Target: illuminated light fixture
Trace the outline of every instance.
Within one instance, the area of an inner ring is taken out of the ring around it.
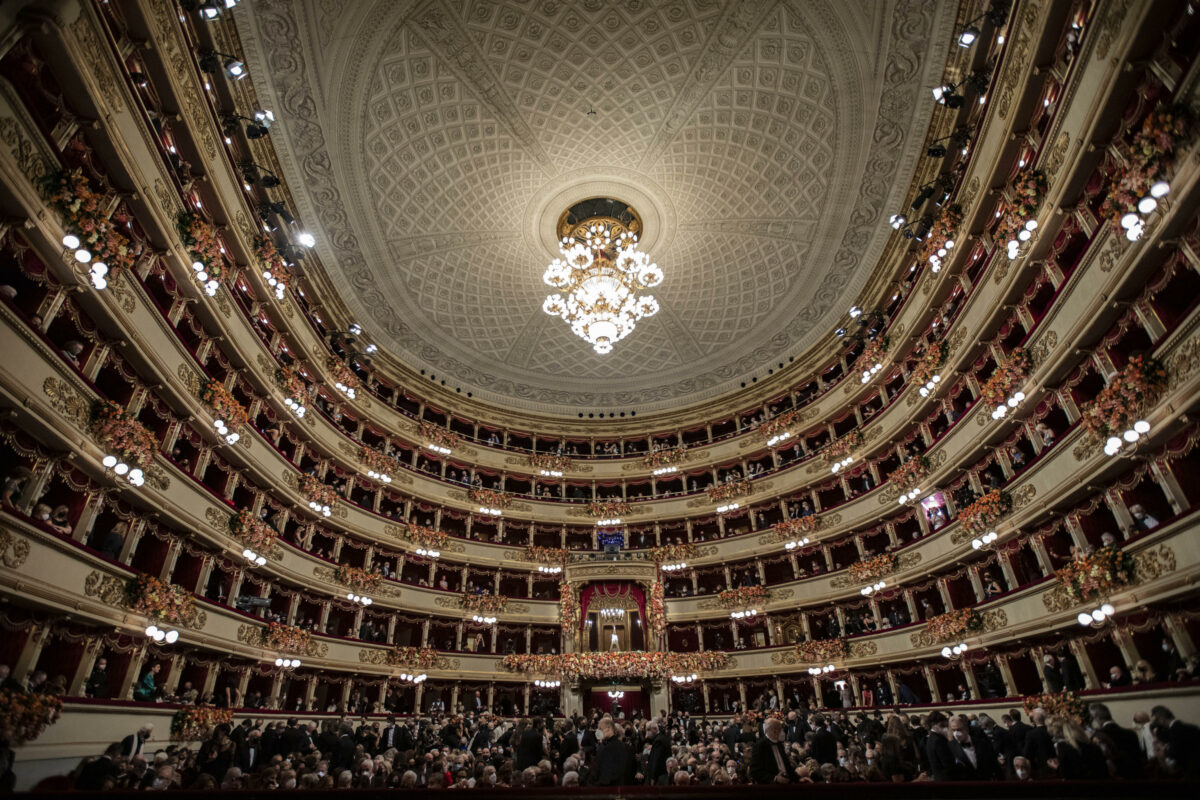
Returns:
[[[938,273],[943,265],[943,260],[948,254],[950,250],[954,248],[955,244],[954,239],[948,239],[943,246],[929,256],[929,260],[931,267],[931,272]]]
[[[143,471],[139,468],[132,468],[116,456],[107,453],[102,459],[101,463],[105,467],[106,471],[111,471],[117,475],[125,478],[132,486],[137,487],[144,485],[145,480]]]
[[[263,566],[267,562],[267,558],[251,549],[247,548],[242,551],[242,556],[250,564],[254,566]]]
[[[978,27],[974,25],[967,25],[958,36],[958,46],[965,48],[969,48],[976,42],[981,33]]]
[[[940,375],[934,375],[931,376],[924,386],[919,388],[919,394],[923,397],[927,397],[935,390],[937,385],[940,381]]]
[[[480,513],[492,516],[498,517],[502,515],[502,510],[498,508],[494,508],[485,506],[480,506],[478,510]]]
[[[373,600],[369,597],[356,594],[356,593],[351,592],[346,594],[346,599],[347,599],[356,604],[364,606],[369,606],[373,604]]]
[[[493,625],[497,622],[497,618],[493,616],[473,615],[472,614],[471,621],[477,624],[488,625]]]
[[[274,291],[277,300],[282,300],[287,286],[269,270],[264,270],[262,277]]]
[[[565,212],[558,225],[560,258],[554,259],[543,273],[543,283],[558,291],[546,297],[543,306],[544,313],[559,317],[569,324],[573,333],[591,344],[595,352],[602,355],[611,352],[614,344],[632,333],[639,320],[653,316],[660,308],[653,295],[639,293],[662,284],[663,273],[647,254],[637,249],[638,233],[642,228],[640,217],[627,205],[616,200],[590,199],[577,204]],[[587,215],[577,223],[573,222],[577,215]]]
[[[322,515],[324,517],[329,517],[331,514],[331,510],[328,505],[319,503],[315,501],[310,500],[308,505],[311,510]]]
[[[793,434],[789,431],[785,431],[771,437],[767,442],[767,446],[773,446],[782,442],[790,438]]]
[[[831,466],[831,472],[835,474],[853,462],[853,456],[846,456]]]
[[[416,548],[415,553],[420,556],[431,559],[436,559],[440,557],[440,551],[434,549],[422,548]]]
[[[999,405],[993,410],[991,415],[993,420],[999,420],[1005,417],[1008,413],[1010,409],[1014,409],[1027,397],[1023,391],[1017,391],[1007,399],[1005,403]]]
[[[417,674],[401,673],[399,677],[402,682],[413,684],[419,684],[423,682],[427,679],[427,675],[425,673]]]
[[[990,549],[994,546],[998,539],[998,534],[994,531],[991,531],[979,537],[972,539],[971,546],[974,550]]]
[[[611,690],[606,693],[610,698],[617,699],[623,698],[625,696],[625,692],[620,690]]]
[[[539,474],[546,477],[563,477],[563,472],[558,470],[554,470],[540,469]]]
[[[801,539],[790,541],[784,545],[786,550],[793,550],[797,548],[806,546],[810,543],[810,539],[806,537],[801,538]]]
[[[559,688],[561,685],[561,680],[539,680],[534,681],[535,687],[545,689]]]
[[[736,502],[732,502],[724,505],[719,506],[715,509],[717,513],[725,513],[731,511],[736,510],[740,508],[740,504]]]
[[[686,569],[687,565],[686,562],[677,562],[679,563],[663,564],[660,569],[665,572],[672,572]]]
[[[922,491],[919,487],[915,487],[907,491],[901,493],[898,499],[898,504],[902,506],[913,502],[918,498]]]
[[[691,683],[698,679],[698,675],[695,673],[688,675],[672,675],[671,680],[677,684],[684,684]]]
[[[385,473],[378,472],[372,469],[367,471],[368,477],[386,484],[390,484],[392,480],[391,476]]]
[[[214,428],[218,435],[222,437],[226,443],[231,445],[240,440],[240,434],[230,431],[224,420],[217,418],[214,422]]]
[[[271,110],[257,109],[253,112],[253,117],[263,128],[270,128],[275,121],[275,116]]]
[[[1014,238],[1008,241],[1006,247],[1009,260],[1016,260],[1021,254],[1022,250],[1031,240],[1034,233],[1038,226],[1037,219],[1030,219],[1025,222],[1023,227]]]
[[[302,665],[300,659],[277,657],[274,662],[276,667],[287,669],[294,669]]]
[[[1104,450],[1105,454],[1111,457],[1116,455],[1129,446],[1135,445],[1141,438],[1149,433],[1151,429],[1150,423],[1145,420],[1136,420],[1133,425],[1119,436],[1111,436],[1106,442]]]
[[[663,467],[659,467],[652,471],[652,475],[657,476],[674,473],[678,471],[677,466],[667,466]]]
[[[289,397],[285,399],[284,403],[297,417],[302,418],[306,412],[306,407]]]
[[[315,247],[316,240],[314,235],[308,232],[302,232],[296,235],[297,243],[307,248]]]
[[[247,73],[244,62],[233,56],[210,49],[206,49],[200,52],[199,66],[202,71],[212,74],[223,72],[229,77],[235,80],[239,80],[246,77]]]
[[[864,596],[869,596],[885,588],[886,588],[887,583],[881,580],[871,585],[865,586],[859,592]]]
[[[596,525],[599,527],[613,527],[621,524],[621,518],[612,518],[610,519],[605,519],[597,520]]]
[[[346,385],[339,381],[335,381],[335,388],[344,394],[350,399],[355,399],[356,395],[356,390],[352,387]]]
[[[553,566],[541,565],[537,568],[539,573],[548,574],[558,574],[562,572],[562,566]]]
[[[757,609],[750,609],[734,611],[730,613],[731,618],[736,619],[748,619],[756,617],[758,613]]]
[[[599,609],[598,613],[601,618],[621,618],[624,614],[624,610],[620,608],[607,607]]]
[[[862,310],[856,306],[852,306],[849,310],[849,315],[852,319],[856,318],[862,314]],[[896,217],[893,215],[893,219]],[[903,217],[899,218],[903,220]]]
[[[835,671],[835,667],[832,663],[819,667],[812,667],[808,668],[808,673],[813,676],[817,676]]]
[[[901,214],[894,214],[889,217],[889,223],[893,229],[899,229],[907,223],[907,218]]]
[[[965,643],[959,643],[952,646],[948,645],[943,647],[941,651],[942,656],[951,660],[959,660],[967,651],[969,646]]]
[[[434,452],[444,455],[449,455],[452,453],[451,449],[428,441],[425,445],[426,448]]]
[[[145,635],[156,643],[161,643],[172,644],[179,640],[179,634],[178,630],[161,628],[154,624],[150,624],[145,630]]]
[[[349,325],[348,331],[351,335],[356,336],[361,335],[363,330],[360,324],[354,322]],[[300,234],[303,236],[308,236],[311,240],[311,235],[307,234]],[[310,244],[305,246],[311,246]]]
[[[1109,603],[1106,602],[1089,612],[1080,612],[1077,618],[1077,620],[1081,626],[1090,627],[1101,627],[1112,619],[1115,613],[1115,608]]]

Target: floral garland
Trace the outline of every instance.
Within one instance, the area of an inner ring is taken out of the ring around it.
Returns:
[[[177,219],[177,227],[183,243],[194,260],[193,269],[196,263],[201,264],[209,279],[219,284],[223,282],[225,275],[222,247],[214,227],[196,213],[182,212]]]
[[[448,543],[449,537],[445,532],[410,522],[405,527],[405,537],[414,544],[423,549],[441,551],[445,549]]]
[[[947,243],[953,243],[964,218],[962,207],[956,203],[945,207],[934,223],[922,246],[920,253],[920,259],[928,261],[935,266],[934,272],[941,269],[942,260],[953,246],[947,247]]]
[[[339,383],[344,387],[347,392],[358,389],[360,385],[360,381],[358,377],[349,367],[346,363],[339,358],[331,355],[326,360],[326,367],[329,372],[331,378],[335,384]]]
[[[173,716],[170,729],[171,739],[177,741],[192,741],[206,739],[215,727],[233,723],[233,710],[226,708],[218,708],[207,705],[181,707]]]
[[[1044,198],[1048,185],[1044,172],[1032,169],[1025,169],[1016,175],[1011,184],[1012,199],[1004,215],[997,226],[993,240],[998,243],[1019,242],[1018,236],[1025,227],[1027,220],[1034,218]]]
[[[977,499],[959,513],[959,520],[963,530],[971,535],[975,535],[988,532],[998,521],[1012,510],[1012,496],[1006,491],[998,489],[993,489]]]
[[[573,460],[566,456],[549,453],[538,453],[528,456],[525,460],[526,465],[538,469],[550,471],[566,471],[572,469],[574,465]]]
[[[282,652],[298,654],[307,654],[312,642],[312,637],[310,632],[299,627],[270,621],[263,635],[264,647]]]
[[[522,560],[530,562],[551,565],[562,564],[569,558],[569,552],[566,548],[555,547],[529,546],[525,548],[521,555]]]
[[[754,606],[768,601],[770,595],[768,589],[762,586],[743,586],[721,591],[717,596],[718,604],[728,609]]]
[[[614,500],[606,500],[602,501],[593,501],[588,504],[588,512],[592,517],[601,518],[618,518],[631,513],[631,506],[629,502]]]
[[[1170,180],[1176,152],[1185,146],[1191,135],[1191,115],[1186,106],[1171,106],[1161,105],[1147,116],[1140,131],[1133,137],[1129,151],[1129,164],[1118,167],[1114,172],[1100,214],[1119,228],[1122,217],[1136,208],[1139,200],[1150,194],[1150,188],[1155,182]]]
[[[887,482],[895,486],[902,493],[919,485],[929,473],[931,466],[929,458],[924,455],[918,455],[910,458],[887,475]]]
[[[890,346],[890,337],[886,334],[880,334],[866,343],[863,350],[857,358],[855,363],[861,370],[870,370],[876,364],[882,364],[886,358],[886,354]]]
[[[863,444],[863,437],[860,429],[854,428],[842,436],[832,441],[823,448],[822,453],[827,465],[831,465],[850,455]]]
[[[1020,387],[1027,378],[1032,367],[1032,358],[1026,349],[1017,347],[1001,360],[993,373],[981,388],[980,396],[985,405],[993,408],[1005,404],[1010,395]]]
[[[103,213],[104,195],[94,192],[80,169],[56,171],[44,177],[41,181],[49,202],[63,215],[66,229],[79,238],[81,247],[86,248],[93,255],[93,263],[104,263],[111,273],[132,267],[141,252],[141,246],[132,244],[130,239]]]
[[[437,664],[438,654],[435,649],[426,647],[404,646],[396,646],[387,653],[387,663],[391,666],[425,669],[432,668]]]
[[[1107,384],[1083,410],[1082,423],[1086,430],[1102,439],[1120,435],[1131,427],[1148,406],[1152,405],[1168,382],[1168,372],[1159,360],[1139,354],[1130,358],[1125,367],[1112,376]]]
[[[146,469],[154,460],[156,441],[154,435],[132,415],[115,403],[105,400],[95,400],[92,405],[90,431],[102,450],[117,457],[132,468]]]
[[[850,578],[855,581],[864,583],[877,581],[881,578],[894,572],[898,564],[897,556],[893,553],[885,553],[880,555],[869,558],[850,564],[848,571]]]
[[[789,410],[773,417],[765,421],[759,426],[759,430],[765,439],[769,439],[788,430],[792,426],[800,421],[801,415],[798,410]]]
[[[308,397],[308,384],[301,376],[297,368],[290,366],[282,366],[277,368],[274,375],[276,383],[286,396],[295,401],[301,403]]]
[[[659,564],[667,564],[690,561],[698,557],[699,553],[698,548],[690,542],[682,542],[678,543],[672,543],[652,548],[649,552],[650,559]]]
[[[247,547],[257,551],[261,554],[269,550],[277,535],[276,530],[248,510],[243,508],[239,510],[229,518],[229,532]]]
[[[490,508],[506,509],[512,504],[513,499],[511,494],[481,487],[475,487],[468,490],[468,496],[471,501]]]
[[[569,582],[564,580],[559,582],[561,627],[570,640],[576,636],[579,627],[581,614],[580,606],[575,592]]]
[[[297,486],[299,492],[313,502],[323,506],[333,507],[338,498],[337,492],[314,476],[306,474],[301,474],[298,479]]]
[[[1115,591],[1133,581],[1135,573],[1135,562],[1132,556],[1117,547],[1107,546],[1067,564],[1056,572],[1056,578],[1071,599],[1077,602],[1106,598]]]
[[[1025,697],[1023,703],[1026,713],[1031,714],[1036,708],[1042,708],[1048,716],[1060,715],[1069,717],[1082,724],[1086,723],[1090,717],[1087,702],[1077,696],[1072,692],[1060,692],[1058,693],[1044,693]]]
[[[639,463],[644,467],[653,469],[681,464],[687,460],[687,448],[680,446],[676,446],[653,451],[642,457]]]
[[[385,475],[389,475],[399,467],[399,463],[393,458],[373,448],[361,446],[357,454],[360,461],[368,470]]]
[[[908,382],[914,385],[922,386],[928,383],[946,361],[946,351],[940,341],[927,345],[918,363],[909,375]]]
[[[20,745],[38,738],[45,729],[56,722],[61,715],[62,703],[60,698],[54,695],[38,693],[29,693],[5,689],[0,691],[0,728],[7,745]]]
[[[172,624],[183,624],[195,618],[196,608],[192,594],[180,586],[168,583],[145,573],[140,573],[135,577],[128,579],[125,590],[129,608],[137,613],[143,614],[157,621]]]
[[[457,444],[459,436],[447,429],[429,422],[424,421],[419,424],[419,433],[422,438],[430,444],[448,449],[452,449]]]
[[[561,675],[570,680],[639,678],[662,679],[675,674],[683,675],[722,669],[728,662],[729,654],[719,651],[708,651],[689,653],[676,653],[652,651],[615,651],[598,653],[578,653],[543,655],[518,654],[505,656],[501,663],[508,671],[544,675]]]
[[[843,659],[849,655],[849,645],[846,639],[842,638],[820,639],[797,642],[795,646],[795,652],[801,663],[826,663]]]
[[[487,615],[496,615],[504,612],[507,606],[508,598],[502,595],[463,593],[461,600],[463,609],[473,613]]]
[[[969,633],[977,631],[982,628],[983,620],[975,608],[967,608],[948,612],[931,618],[928,623],[928,631],[938,641],[947,641],[959,639]]]
[[[711,501],[716,502],[722,502],[750,495],[753,490],[750,481],[746,479],[739,479],[731,482],[708,487],[705,491]]]
[[[647,605],[647,616],[650,630],[656,635],[662,635],[666,629],[665,599],[663,582],[659,579],[652,582],[649,599]]]
[[[220,381],[209,380],[202,389],[201,398],[213,411],[216,418],[224,421],[230,430],[236,430],[249,421],[249,414],[245,408]]]
[[[353,589],[364,592],[377,590],[380,586],[382,581],[382,576],[376,573],[369,573],[362,569],[341,563],[336,569],[335,576],[337,581]]]
[[[791,541],[816,531],[820,526],[820,520],[815,514],[792,519],[785,520],[772,525],[772,541]]]
[[[273,273],[282,274],[286,268],[286,264],[271,239],[265,236],[256,236],[253,243],[253,251],[265,269]]]

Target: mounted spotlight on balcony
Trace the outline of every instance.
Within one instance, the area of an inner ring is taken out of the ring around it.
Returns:
[[[746,620],[755,618],[758,614],[757,609],[752,608],[750,609],[738,610],[730,613],[730,617],[736,620]]]
[[[294,658],[277,657],[274,661],[275,666],[282,669],[294,669],[301,666],[301,660]]]
[[[240,0],[181,0],[181,7],[186,11],[198,13],[206,21],[216,20],[224,11],[232,10]]]
[[[873,584],[860,588],[860,594],[864,596],[869,596],[884,589],[887,585],[885,581],[881,580]]]
[[[117,475],[125,478],[133,487],[141,487],[145,482],[145,478],[142,469],[135,467],[131,467],[115,455],[107,454],[102,459],[102,464],[106,471],[110,471]]]
[[[251,549],[247,548],[242,551],[243,558],[252,566],[262,566],[266,564],[267,558]]]
[[[1008,16],[1010,4],[1007,0],[1003,0],[993,4],[989,10],[967,22],[957,37],[958,46],[965,48],[970,48],[976,43],[982,34],[981,26],[985,21],[995,28],[1001,27],[1005,22]]]
[[[916,502],[923,490],[919,487],[914,487],[901,493],[898,499],[898,504],[902,506]]]
[[[490,626],[495,625],[497,621],[497,617],[474,614],[470,617],[470,621],[478,625]]]
[[[1115,614],[1115,609],[1110,603],[1106,602],[1088,612],[1080,612],[1077,618],[1077,620],[1081,626],[1096,628],[1100,628],[1112,621]]]
[[[769,448],[785,441],[793,436],[792,432],[788,431],[783,431],[769,438],[766,443]]]
[[[400,681],[414,685],[422,683],[427,679],[427,675],[425,673],[417,674],[401,673],[399,677]]]
[[[1017,390],[1003,404],[999,404],[993,411],[991,415],[993,420],[999,420],[1005,417],[1011,409],[1015,409],[1026,397],[1025,392]]]
[[[179,634],[178,630],[161,628],[152,623],[145,630],[145,635],[156,643],[161,643],[172,644],[179,640]]]
[[[934,374],[929,379],[923,386],[919,388],[919,393],[921,397],[926,397],[934,391],[940,381],[940,375]]]
[[[478,509],[478,513],[498,517],[502,515],[502,509],[484,506],[480,506]]]
[[[373,604],[373,600],[369,597],[356,594],[356,593],[351,592],[346,594],[346,599],[356,604],[364,606],[369,606]]]
[[[818,676],[835,672],[836,668],[832,662],[821,667],[811,667],[806,671],[812,676]]]
[[[1123,432],[1121,436],[1112,436],[1106,442],[1104,450],[1105,454],[1111,457],[1118,455],[1125,451],[1131,451],[1135,449],[1141,438],[1149,433],[1151,429],[1150,423],[1145,420],[1136,420],[1131,427]]]
[[[440,557],[440,551],[434,549],[424,548],[416,548],[415,553],[419,556],[433,560]]]
[[[245,162],[238,165],[242,171],[244,180],[247,184],[254,183],[264,188],[275,188],[280,186],[282,182],[273,172],[253,162]]]
[[[836,474],[853,462],[853,457],[848,455],[838,461],[831,466],[831,473]]]
[[[967,643],[959,643],[952,646],[948,645],[943,647],[941,651],[942,656],[950,660],[959,660],[964,656],[968,649]]]
[[[736,510],[740,508],[740,504],[736,502],[733,502],[716,507],[716,513],[721,514]]]
[[[995,548],[998,539],[998,534],[994,531],[990,531],[971,540],[971,547],[975,550],[986,550]]]
[[[236,81],[246,77],[248,73],[243,62],[235,56],[210,49],[200,50],[198,63],[201,70],[210,74],[218,74],[223,73]]]
[[[784,546],[787,551],[795,550],[795,549],[807,546],[810,542],[810,537],[803,537],[803,538],[787,542]]]
[[[677,466],[665,466],[657,468],[652,471],[652,476],[659,476],[674,473],[678,471]]]

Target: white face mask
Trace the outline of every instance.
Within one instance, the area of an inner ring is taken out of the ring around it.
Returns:
[[[964,730],[958,729],[953,732],[953,735],[956,740],[960,742],[966,742],[969,738],[968,732]]]
[[[1018,779],[1023,780],[1029,777],[1029,771],[1024,769],[1016,769],[1016,775]]]

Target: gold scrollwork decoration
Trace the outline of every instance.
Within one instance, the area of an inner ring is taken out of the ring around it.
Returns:
[[[0,530],[0,563],[7,567],[15,569],[23,565],[27,559],[30,551],[30,542],[6,530]]]
[[[91,405],[89,401],[65,382],[49,376],[43,383],[43,391],[49,399],[52,406],[55,410],[72,420],[77,425],[82,426],[86,425],[90,414]]]

